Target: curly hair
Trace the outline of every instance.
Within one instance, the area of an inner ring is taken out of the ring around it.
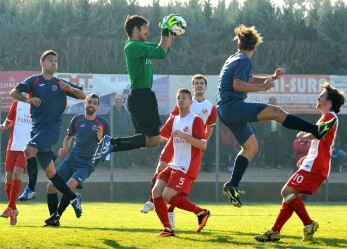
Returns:
[[[327,90],[328,94],[326,99],[332,101],[332,108],[331,108],[335,113],[339,113],[341,109],[345,102],[346,96],[344,91],[342,90],[340,90],[332,86],[331,86],[329,82],[324,82],[321,86],[322,88]]]
[[[247,27],[245,25],[241,24],[234,30],[235,34],[234,40],[238,41],[238,49],[251,50],[249,51],[254,50],[256,46],[263,42],[263,38],[260,33],[256,30],[255,26]]]

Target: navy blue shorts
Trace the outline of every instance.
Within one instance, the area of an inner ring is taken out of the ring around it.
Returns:
[[[156,97],[154,92],[150,89],[133,89],[128,96],[127,103],[128,109],[131,115],[132,119],[135,129],[135,133],[139,133],[144,134],[150,137],[156,136],[160,134],[160,129],[161,123],[159,114],[158,109],[158,105]]]
[[[46,169],[52,160],[54,156],[54,154],[52,150],[52,146],[53,146],[58,142],[59,138],[60,132],[55,130],[50,130],[43,128],[36,128],[31,131],[31,139],[28,143],[28,146],[30,146],[38,149],[38,154],[37,152],[36,157],[39,163],[43,169]]]
[[[233,102],[224,103],[218,106],[218,114],[220,119],[223,124],[231,130],[240,145],[243,145],[249,138],[254,133],[254,129],[251,122],[258,122],[257,115],[263,110],[267,107],[267,104],[259,103],[252,103],[241,101],[235,101]]]
[[[66,182],[71,178],[75,179],[78,183],[77,189],[78,188],[79,189],[83,188],[83,183],[90,175],[94,170],[91,160],[85,161],[84,162],[80,160],[75,160],[70,156],[64,160],[56,169],[56,171],[64,180]]]

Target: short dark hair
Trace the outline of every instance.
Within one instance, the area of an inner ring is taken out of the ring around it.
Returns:
[[[142,25],[145,24],[149,24],[149,21],[144,18],[144,17],[137,15],[131,15],[133,16],[128,15],[126,19],[124,24],[124,28],[129,38],[132,35],[133,31],[133,30],[136,26],[140,31]]]
[[[182,93],[188,94],[190,98],[191,99],[192,99],[192,95],[190,90],[186,88],[180,88],[177,90],[177,94]]]
[[[100,100],[98,95],[95,93],[91,93],[87,95],[85,100],[87,101],[89,99],[94,98],[92,99],[97,99],[98,101],[98,106],[100,104]]]
[[[195,74],[192,78],[192,86],[194,84],[194,80],[197,79],[204,79],[205,83],[206,86],[207,84],[207,78],[202,74]]]
[[[324,82],[321,86],[322,88],[327,90],[328,92],[327,100],[333,101],[332,102],[332,108],[331,108],[335,113],[339,113],[341,109],[344,104],[346,96],[345,97],[345,92],[336,88],[332,86],[331,86],[329,82]]]
[[[52,50],[48,50],[44,52],[41,56],[40,61],[43,61],[41,62],[45,61],[48,56],[52,55],[58,57],[58,53]]]

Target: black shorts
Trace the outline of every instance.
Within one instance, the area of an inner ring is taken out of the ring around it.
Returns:
[[[135,89],[130,91],[130,94],[128,95],[127,102],[128,109],[131,115],[133,123],[135,128],[135,132],[147,135],[149,137],[160,135],[160,129],[161,123],[158,110],[158,105],[156,97],[154,92],[150,89]]]

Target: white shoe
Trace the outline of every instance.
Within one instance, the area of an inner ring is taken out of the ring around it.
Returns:
[[[150,211],[154,210],[154,205],[151,201],[147,201],[143,208],[142,208],[139,210],[143,213],[148,213]]]
[[[175,216],[174,212],[168,212],[169,220],[171,227],[172,228],[176,227],[175,226]]]

